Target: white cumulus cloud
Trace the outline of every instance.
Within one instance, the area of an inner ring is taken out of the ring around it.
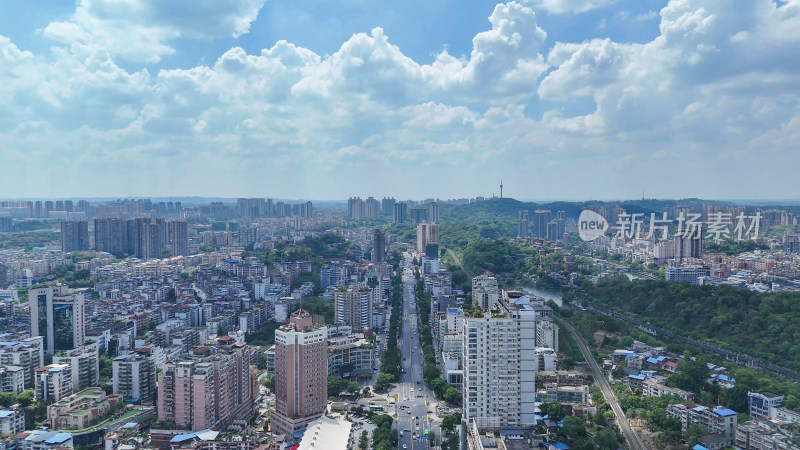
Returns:
[[[42,32],[51,39],[67,43],[79,42],[104,46],[115,54],[133,61],[158,62],[164,55],[175,53],[169,42],[178,38],[207,39],[225,37],[237,37],[248,32],[251,24],[266,0],[78,0],[76,11],[67,21],[58,21],[49,23]]]

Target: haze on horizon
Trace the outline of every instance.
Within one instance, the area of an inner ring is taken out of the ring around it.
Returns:
[[[13,0],[0,5],[0,198],[209,196],[344,199],[348,197],[455,198],[498,195],[501,178],[508,196],[519,198],[609,200],[647,198],[793,199],[800,146],[800,0],[672,0],[526,0],[504,3],[479,1],[466,8],[456,0],[363,3],[336,0],[323,10],[309,0],[225,0],[209,2],[138,0],[79,0],[73,4],[51,0],[35,3]]]

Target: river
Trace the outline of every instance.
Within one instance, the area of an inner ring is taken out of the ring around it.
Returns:
[[[522,289],[527,292],[540,297],[544,298],[548,300],[553,300],[559,307],[563,306],[562,297],[559,291],[551,290],[545,290],[530,286],[523,286]],[[626,272],[623,273],[631,280],[640,280],[645,278],[638,275],[633,274]]]
[[[548,300],[553,300],[560,308],[562,305],[562,297],[559,291],[545,290],[530,286],[523,286],[522,288],[525,292],[544,298]]]

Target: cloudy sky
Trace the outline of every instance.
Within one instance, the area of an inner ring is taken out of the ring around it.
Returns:
[[[288,198],[339,199],[354,195],[449,198],[496,194],[502,177],[506,195],[523,199],[610,199],[646,197],[796,198],[800,159],[800,0],[520,0],[503,4],[479,0],[314,0],[46,0],[4,0],[0,7],[0,198],[96,196],[264,196]]]

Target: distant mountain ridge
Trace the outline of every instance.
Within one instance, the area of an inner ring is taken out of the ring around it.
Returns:
[[[565,211],[568,218],[577,218],[581,211],[588,206],[597,205],[611,205],[616,204],[629,213],[642,213],[648,215],[652,213],[661,213],[666,208],[677,206],[696,206],[703,204],[726,206],[734,206],[740,203],[692,198],[675,200],[665,199],[647,199],[639,200],[571,202],[563,201],[538,203],[530,202],[524,202],[511,198],[493,198],[464,205],[440,204],[440,217],[442,221],[474,221],[497,220],[517,220],[519,210],[528,210],[530,221],[534,216],[534,210],[549,210],[555,215],[556,211]],[[764,209],[784,209],[795,214],[800,214],[800,205],[777,205],[766,203],[759,205],[746,205],[750,208],[758,206]]]

